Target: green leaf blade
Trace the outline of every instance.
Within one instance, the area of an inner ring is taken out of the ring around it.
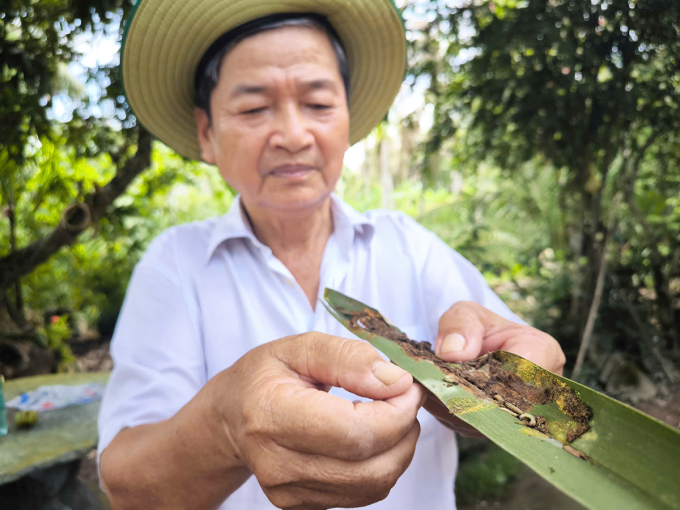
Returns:
[[[588,508],[617,510],[680,509],[680,432],[628,406],[568,379],[555,375],[512,353],[499,352],[506,368],[528,383],[538,385],[547,378],[558,381],[574,391],[592,412],[589,431],[572,441],[569,446],[587,456],[587,461],[569,453],[559,441],[523,424],[515,417],[505,412],[491,399],[480,398],[459,385],[452,385],[441,370],[431,362],[411,357],[398,342],[371,333],[353,323],[352,315],[367,311],[378,314],[376,310],[330,289],[325,289],[326,306],[336,319],[356,335],[366,340],[390,358],[392,362],[411,373],[413,377],[445,404],[452,414],[474,427],[495,443],[523,462],[552,484]],[[547,415],[553,424],[568,419],[553,402],[534,406],[531,413]]]

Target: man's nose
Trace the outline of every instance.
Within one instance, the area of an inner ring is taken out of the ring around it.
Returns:
[[[274,131],[271,138],[271,143],[274,148],[282,148],[291,153],[297,153],[311,146],[314,142],[314,138],[311,132],[308,120],[304,114],[303,107],[298,105],[289,104],[281,108],[276,113]]]

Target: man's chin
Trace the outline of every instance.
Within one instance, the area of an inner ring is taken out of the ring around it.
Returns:
[[[330,197],[332,190],[292,189],[294,190],[287,190],[261,197],[257,202],[259,207],[265,208],[282,212],[301,212],[314,209],[324,204]]]

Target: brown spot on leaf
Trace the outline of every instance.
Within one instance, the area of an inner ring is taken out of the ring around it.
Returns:
[[[579,451],[568,445],[563,445],[563,449],[572,455],[576,457],[584,460],[588,460],[588,457],[583,452]]]
[[[360,312],[339,311],[349,317],[350,326],[399,343],[403,350],[413,359],[427,361],[433,364],[445,375],[445,379],[448,383],[463,386],[466,390],[479,398],[492,401],[495,405],[509,407],[514,411],[518,409],[525,413],[530,413],[534,405],[545,405],[555,401],[563,413],[569,416],[573,422],[573,427],[567,432],[566,441],[571,442],[589,430],[588,422],[592,414],[575,392],[555,378],[544,378],[540,387],[533,386],[505,367],[503,361],[493,352],[471,361],[454,363],[444,362],[435,355],[428,342],[418,342],[412,340],[392,326],[376,311],[367,308]],[[536,425],[532,427],[551,437],[547,421],[542,415],[536,415]]]

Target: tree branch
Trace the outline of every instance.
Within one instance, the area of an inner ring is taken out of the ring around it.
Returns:
[[[50,233],[26,247],[0,259],[0,290],[5,289],[19,277],[30,272],[46,261],[63,247],[73,244],[79,235],[102,216],[117,197],[121,195],[134,178],[151,165],[151,148],[152,136],[140,127],[136,154],[126,161],[124,165],[119,168],[114,178],[102,188],[97,189],[86,197],[83,203],[72,204],[66,208],[58,226]]]
[[[647,139],[639,150],[636,158],[633,164],[633,169],[636,175],[641,161],[649,147],[652,145],[661,134],[661,131],[654,131]]]
[[[593,329],[597,318],[604,288],[604,281],[608,263],[608,251],[610,239],[617,227],[616,221],[607,232],[603,243],[599,270],[597,277],[596,285],[587,320],[582,337],[576,361],[571,377],[575,378],[579,373],[585,358],[586,353],[591,342]]]
[[[627,177],[627,186],[624,190],[625,201],[638,222],[644,227],[644,231],[650,241],[650,248],[655,249],[656,245],[653,241],[652,228],[644,214],[635,203],[635,185],[637,178],[640,164],[647,150],[656,140],[661,133],[660,131],[656,131],[649,136],[630,165],[630,173]]]

